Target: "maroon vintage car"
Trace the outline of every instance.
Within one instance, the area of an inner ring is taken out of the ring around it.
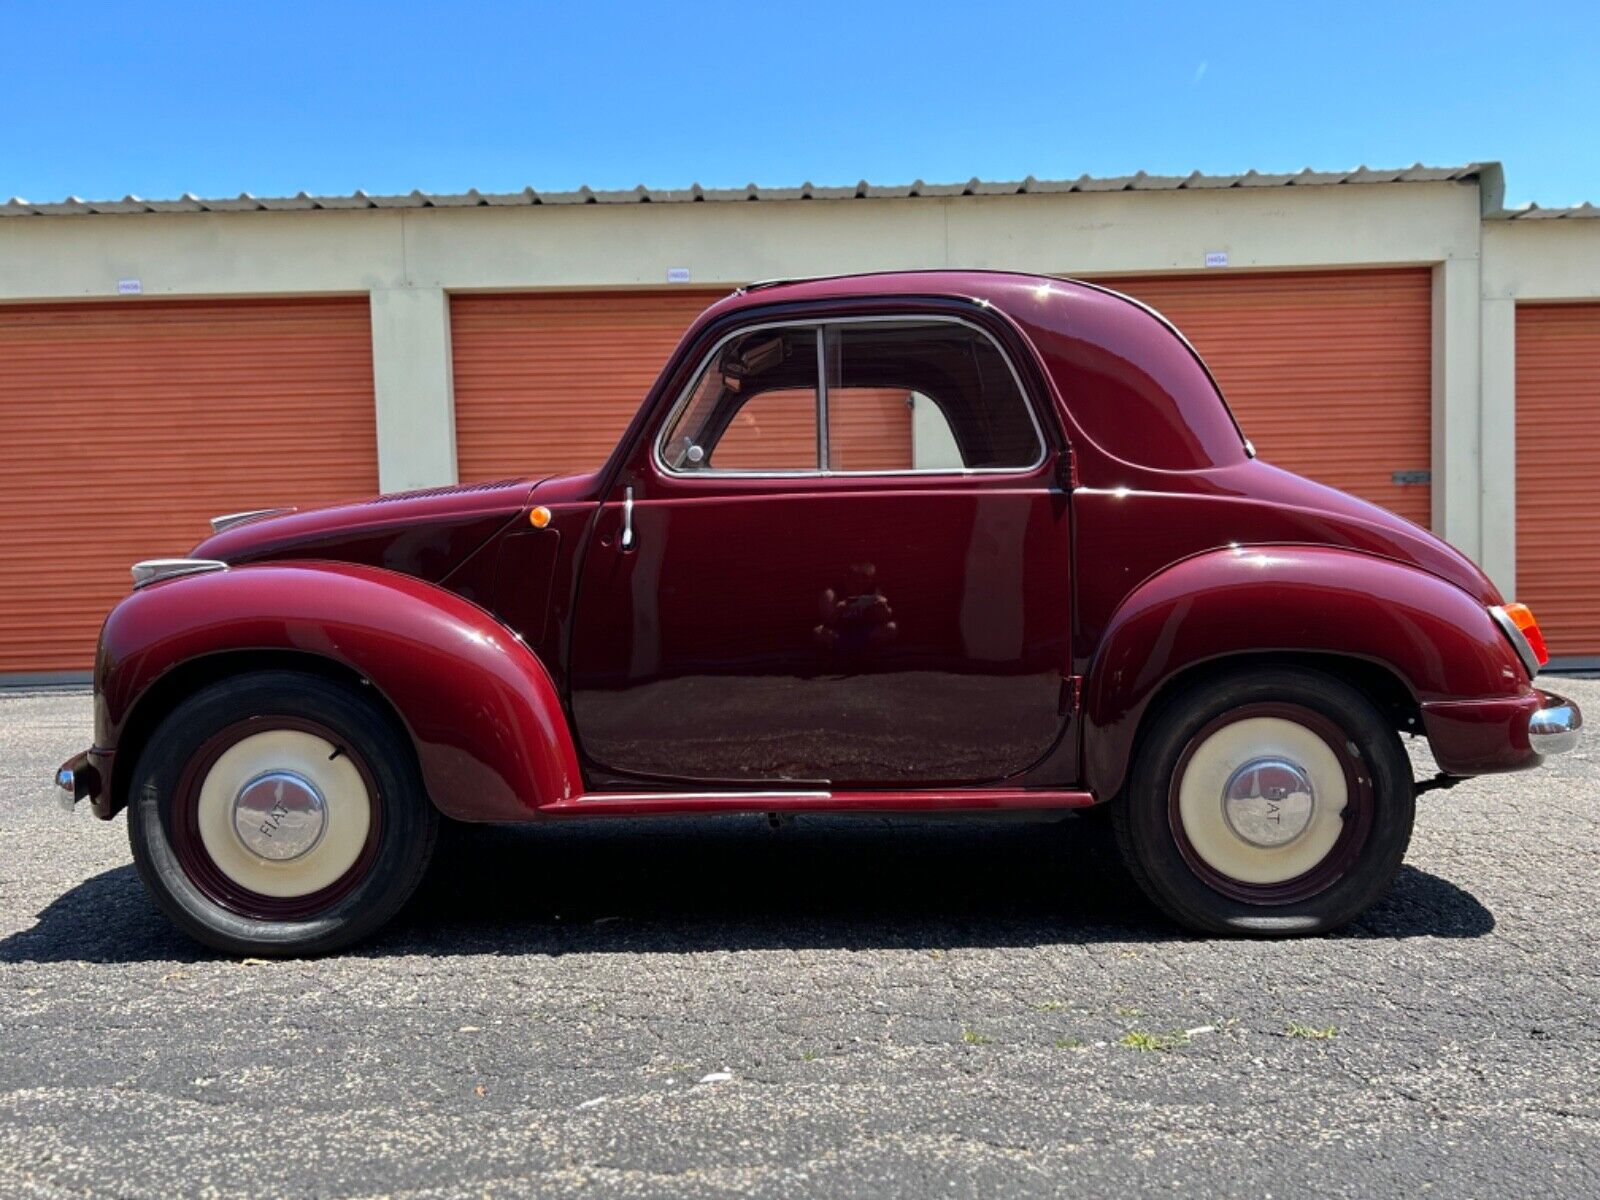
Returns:
[[[1468,775],[1530,767],[1578,742],[1579,710],[1532,683],[1546,657],[1537,625],[1460,553],[1391,513],[1257,461],[1203,363],[1175,328],[1135,301],[1089,284],[994,272],[925,272],[753,285],[714,305],[692,325],[605,465],[593,473],[442,488],[327,509],[223,516],[190,558],[137,564],[134,590],[108,617],[97,649],[94,747],[62,767],[57,784],[106,819],[127,806],[133,858],[158,904],[185,930],[216,947],[251,955],[326,952],[373,931],[402,906],[426,867],[440,819],[504,821],[695,812],[1041,812],[1106,804],[1133,877],[1172,918],[1205,933],[1305,933],[1349,922],[1386,890],[1409,843],[1416,790]],[[1399,734],[1425,734],[1443,774],[1417,786]]]

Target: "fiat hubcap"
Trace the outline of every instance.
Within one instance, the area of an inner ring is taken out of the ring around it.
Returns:
[[[1239,767],[1228,780],[1222,795],[1223,817],[1229,828],[1239,837],[1254,846],[1269,848],[1284,846],[1298,838],[1311,823],[1315,805],[1315,792],[1308,771],[1284,757],[1263,757],[1253,759]]]
[[[1344,813],[1351,793],[1343,765],[1328,740],[1299,722],[1272,714],[1230,720],[1201,735],[1191,749],[1175,786],[1173,821],[1194,860],[1230,887],[1275,888],[1313,872],[1330,857],[1344,830]]]
[[[342,880],[359,860],[374,822],[374,798],[362,773],[345,750],[321,735],[303,729],[275,728],[241,737],[215,759],[200,781],[195,802],[195,823],[206,857],[230,885],[262,897],[285,900],[314,895]]]
[[[268,861],[284,862],[296,859],[312,850],[321,840],[327,824],[327,803],[322,794],[310,780],[292,771],[269,771],[251,780],[240,789],[233,803],[234,828],[246,849]]]

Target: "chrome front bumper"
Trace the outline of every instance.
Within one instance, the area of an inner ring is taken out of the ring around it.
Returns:
[[[1582,740],[1582,713],[1576,704],[1560,696],[1540,689],[1543,704],[1530,719],[1528,735],[1531,747],[1543,757],[1563,754],[1576,748]]]

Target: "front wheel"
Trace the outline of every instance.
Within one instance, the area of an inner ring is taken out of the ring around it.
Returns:
[[[1329,931],[1357,917],[1389,888],[1409,842],[1415,812],[1411,766],[1396,734],[1369,700],[1350,685],[1319,672],[1271,668],[1227,675],[1189,689],[1156,714],[1133,767],[1127,793],[1114,804],[1112,817],[1120,848],[1134,878],[1161,910],[1189,928],[1205,933],[1287,935]]]
[[[129,830],[135,865],[158,904],[175,923],[200,941],[229,953],[274,956],[324,953],[347,945],[375,930],[398,910],[419,883],[433,849],[438,815],[426,796],[409,745],[382,712],[354,690],[312,674],[262,670],[224,680],[187,697],[158,727],[138,760],[130,791]]]

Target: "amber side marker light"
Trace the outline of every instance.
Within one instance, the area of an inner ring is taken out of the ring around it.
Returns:
[[[537,529],[542,529],[548,526],[552,518],[550,510],[544,506],[537,506],[531,510],[529,517],[530,524]]]
[[[1538,661],[1541,667],[1549,662],[1549,655],[1545,640],[1533,614],[1526,605],[1513,602],[1502,606],[1505,614],[1524,636]]]

